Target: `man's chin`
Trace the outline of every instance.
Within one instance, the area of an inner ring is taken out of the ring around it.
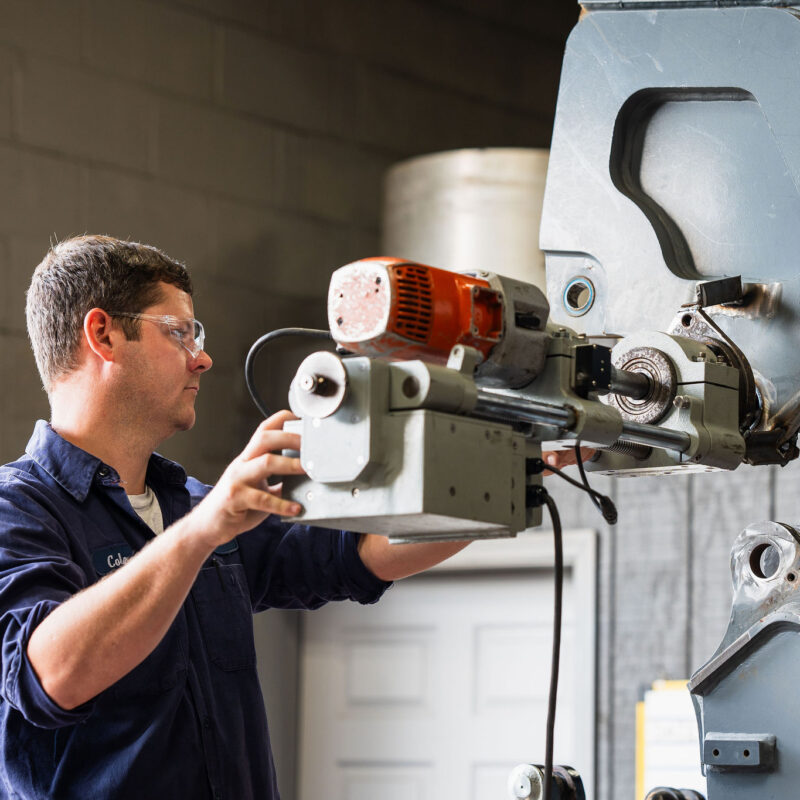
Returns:
[[[196,415],[194,411],[192,411],[191,417],[184,420],[182,426],[177,430],[183,431],[187,431],[194,427],[196,420]]]
[[[196,419],[196,414],[194,408],[189,409],[191,410],[186,410],[175,419],[173,423],[173,429],[172,434],[189,430],[194,427]]]

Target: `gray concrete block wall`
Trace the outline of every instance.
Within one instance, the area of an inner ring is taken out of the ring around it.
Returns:
[[[241,393],[241,365],[250,341],[280,318],[283,324],[321,321],[328,272],[348,260],[373,252],[378,238],[381,178],[387,167],[403,157],[433,150],[478,144],[547,144],[564,33],[548,37],[520,26],[519,13],[506,19],[493,6],[399,0],[378,4],[365,0],[256,2],[204,0],[47,0],[34,6],[17,0],[0,1],[0,172],[5,184],[0,203],[0,254],[6,278],[0,326],[18,339],[23,330],[22,297],[29,273],[52,239],[93,230],[152,242],[189,263],[198,282],[197,315],[216,318],[207,340],[217,363],[207,379],[199,409],[212,408],[220,441],[211,446],[205,434],[193,433],[164,447],[168,453],[185,454],[200,476],[212,481],[258,419]],[[18,364],[18,386],[30,408],[46,416],[46,406],[29,362]],[[22,449],[28,430],[6,425],[7,459]],[[545,31],[551,17],[564,24],[554,2],[536,16]]]

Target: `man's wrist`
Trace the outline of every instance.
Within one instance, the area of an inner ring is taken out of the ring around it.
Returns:
[[[218,542],[208,529],[196,515],[194,510],[169,527],[162,535],[169,535],[183,555],[187,558],[201,564],[205,561],[218,546],[225,543],[222,539]]]

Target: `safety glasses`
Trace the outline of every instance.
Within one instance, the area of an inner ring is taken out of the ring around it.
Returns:
[[[124,317],[141,320],[161,325],[180,345],[190,353],[193,358],[197,357],[204,348],[205,334],[202,323],[195,319],[184,319],[169,315],[155,315],[131,312],[108,312],[114,317]]]

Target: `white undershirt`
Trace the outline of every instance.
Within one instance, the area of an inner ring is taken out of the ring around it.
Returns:
[[[163,519],[161,509],[156,496],[152,489],[146,485],[146,490],[144,494],[128,495],[129,501],[134,510],[156,535],[163,533]]]

